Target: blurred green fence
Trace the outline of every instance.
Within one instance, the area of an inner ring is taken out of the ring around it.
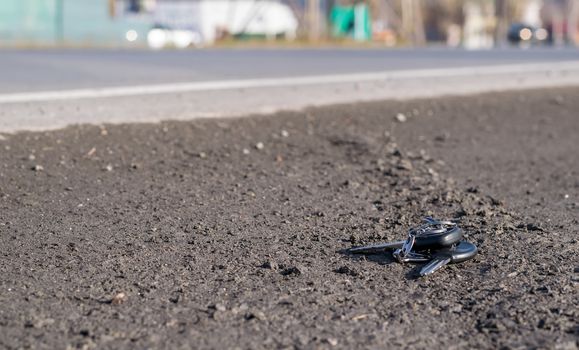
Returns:
[[[125,16],[121,11],[114,16],[111,14],[109,0],[0,0],[0,44],[17,45],[35,44],[48,45],[61,43],[65,44],[88,45],[94,44],[101,45],[117,45],[126,43],[126,33],[131,30],[139,33],[137,42],[144,40],[146,31],[150,28],[150,20],[133,16]]]
[[[26,42],[54,42],[59,34],[57,33],[58,29],[57,21],[59,20],[57,0],[4,0],[0,2],[0,40],[11,42],[21,41]]]

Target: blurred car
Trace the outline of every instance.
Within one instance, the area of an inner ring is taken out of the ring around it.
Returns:
[[[539,44],[546,43],[549,37],[549,34],[547,30],[543,28],[536,28],[532,26],[521,23],[513,23],[510,27],[507,33],[507,38],[509,42],[513,44],[524,45]]]
[[[168,47],[174,47],[179,49],[183,49],[189,47],[198,47],[202,46],[202,40],[199,32],[191,29],[174,29],[160,25],[156,25],[147,33],[147,42],[150,48],[156,50]]]

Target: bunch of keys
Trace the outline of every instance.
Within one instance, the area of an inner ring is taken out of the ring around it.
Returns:
[[[473,244],[463,240],[463,231],[456,223],[449,221],[441,221],[426,216],[424,225],[409,229],[407,240],[374,245],[350,248],[349,252],[356,254],[375,254],[387,251],[394,250],[393,255],[396,260],[401,263],[426,263],[419,272],[420,276],[428,276],[449,263],[460,263],[472,259],[477,253],[477,247]]]

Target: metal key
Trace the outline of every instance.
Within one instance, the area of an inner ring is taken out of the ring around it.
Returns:
[[[378,244],[358,247],[350,248],[348,251],[355,254],[375,254],[391,250],[402,248],[402,247],[406,241],[398,241],[387,243]]]
[[[432,253],[430,262],[423,266],[419,272],[420,276],[430,275],[444,266],[450,263],[460,263],[472,259],[477,254],[478,250],[476,246],[469,242],[463,241],[458,244],[448,248],[437,250]]]
[[[396,250],[395,257],[401,262],[417,262],[416,259],[422,259],[414,255],[410,257],[412,250],[420,250],[433,249],[451,246],[459,241],[462,237],[463,232],[455,223],[448,221],[442,221],[436,220],[430,217],[426,217],[425,224],[415,228],[411,228],[408,232],[408,238],[405,240],[359,247],[350,248],[349,252],[357,254],[374,254],[384,252],[390,250]]]

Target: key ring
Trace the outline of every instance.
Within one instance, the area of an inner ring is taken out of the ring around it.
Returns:
[[[427,262],[420,271],[420,276],[425,276],[431,274],[447,264],[452,263],[460,263],[472,259],[477,253],[477,247],[472,243],[462,240],[463,236],[463,231],[457,224],[451,221],[440,220],[436,220],[430,217],[426,217],[423,224],[417,227],[408,229],[408,238],[404,241],[398,241],[359,247],[350,248],[349,252],[356,254],[374,254],[390,250],[394,250],[393,255],[396,260],[401,263],[420,263]]]
[[[453,229],[457,226],[454,222],[443,220],[437,220],[431,217],[426,217],[424,220],[424,224],[418,227],[409,229],[408,233],[408,237],[401,248],[394,250],[393,255],[398,262],[408,262],[412,260],[421,259],[421,257],[411,257],[410,254],[419,255],[421,254],[411,252],[415,244],[417,236],[424,237],[439,235]]]

